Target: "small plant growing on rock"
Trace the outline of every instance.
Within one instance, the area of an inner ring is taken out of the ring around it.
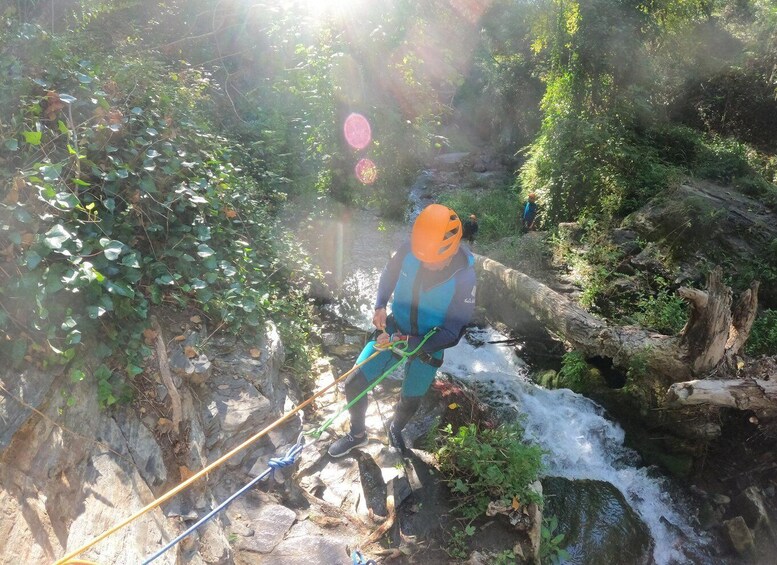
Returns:
[[[441,446],[436,453],[444,480],[451,490],[451,498],[458,504],[452,513],[460,524],[451,530],[453,551],[459,554],[468,537],[476,533],[475,520],[485,515],[491,503],[507,508],[516,508],[532,502],[541,504],[541,496],[529,487],[539,476],[542,467],[541,458],[543,453],[540,447],[529,444],[524,440],[522,427],[518,424],[508,424],[492,429],[478,429],[475,424],[463,425],[455,433],[450,424],[441,430]]]
[[[555,564],[560,563],[569,558],[568,552],[561,547],[565,537],[564,533],[556,533],[558,526],[558,518],[554,515],[543,519],[541,530],[540,558],[542,562],[549,562]]]
[[[562,359],[562,367],[559,373],[559,387],[567,387],[576,392],[584,392],[589,386],[588,380],[590,369],[583,355],[579,352],[575,351],[565,353]]]

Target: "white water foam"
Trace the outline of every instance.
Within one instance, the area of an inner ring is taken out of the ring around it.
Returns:
[[[567,389],[548,390],[530,382],[526,365],[515,354],[512,348],[489,343],[506,337],[491,329],[473,331],[474,342],[485,343],[481,346],[473,345],[463,338],[456,347],[446,351],[444,364],[441,370],[473,386],[492,403],[505,410],[525,415],[524,424],[527,436],[548,452],[545,458],[547,474],[572,479],[591,479],[609,482],[619,490],[648,527],[654,541],[654,560],[659,565],[690,562],[686,554],[689,543],[697,547],[704,545],[701,538],[690,525],[683,508],[670,498],[667,481],[651,468],[637,466],[638,454],[623,446],[624,432],[618,424],[606,418],[604,410],[594,402]]]

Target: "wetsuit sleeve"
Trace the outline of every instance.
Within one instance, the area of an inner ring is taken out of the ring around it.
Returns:
[[[444,321],[437,331],[422,347],[422,352],[431,353],[454,346],[458,342],[465,327],[470,321],[474,312],[475,302],[475,292],[476,278],[474,268],[470,267],[459,272],[456,276],[456,287]],[[424,336],[411,336],[408,340],[408,350],[414,350]]]
[[[386,307],[395,287],[400,274],[402,264],[408,252],[410,252],[410,245],[409,242],[402,245],[385,266],[380,278],[375,306],[375,309]]]

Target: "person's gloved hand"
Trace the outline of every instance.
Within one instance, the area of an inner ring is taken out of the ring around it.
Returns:
[[[385,347],[389,345],[400,341],[404,341],[408,340],[409,336],[399,333],[389,334],[384,331],[377,336],[376,341],[377,345]]]
[[[386,308],[379,308],[374,311],[372,322],[375,328],[379,330],[385,330],[387,321],[387,315]]]

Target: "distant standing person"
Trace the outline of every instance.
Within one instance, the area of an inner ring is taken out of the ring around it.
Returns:
[[[476,236],[478,232],[479,227],[477,218],[475,214],[471,214],[467,219],[462,222],[463,232],[463,239],[466,239],[472,245]]]
[[[538,206],[536,202],[536,194],[532,192],[528,194],[528,199],[523,208],[522,219],[522,233],[526,233],[535,229],[535,225],[538,213]]]

